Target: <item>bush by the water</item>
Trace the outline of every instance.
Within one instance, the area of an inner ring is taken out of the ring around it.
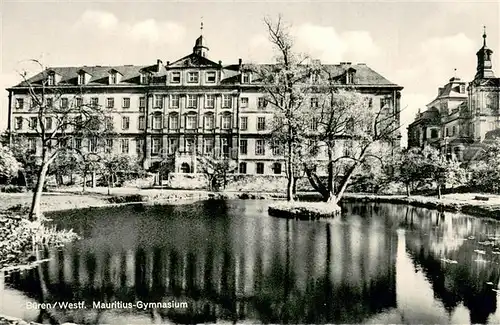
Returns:
[[[127,195],[113,196],[107,199],[111,203],[128,203],[139,202],[143,202],[144,200],[143,196],[139,194],[130,194],[132,195]]]
[[[23,186],[11,185],[0,186],[0,192],[7,193],[23,193],[27,191],[27,188]]]
[[[53,226],[47,225],[47,222],[33,221],[18,216],[6,215],[0,215],[0,268],[9,267],[25,264],[33,258],[34,245],[38,245],[46,247],[58,247],[75,240],[80,237],[71,230],[58,230]]]

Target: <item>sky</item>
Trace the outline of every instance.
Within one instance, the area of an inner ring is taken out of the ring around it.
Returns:
[[[245,62],[268,63],[273,61],[273,52],[267,37],[263,18],[275,19],[280,15],[289,25],[295,41],[295,50],[330,64],[342,62],[364,63],[391,81],[404,87],[402,94],[402,121],[403,145],[406,145],[406,127],[414,118],[416,113],[437,96],[437,89],[455,75],[468,82],[473,79],[476,67],[476,52],[482,45],[483,26],[486,26],[488,47],[493,50],[493,68],[500,77],[500,1],[353,1],[349,2],[331,1],[153,1],[86,1],[82,0],[64,1],[16,1],[0,0],[1,33],[0,38],[0,86],[2,90],[17,83],[20,78],[18,72],[26,68],[26,60],[37,59],[47,66],[119,65],[124,64],[153,64],[159,59],[172,62],[192,52],[195,39],[200,35],[200,21],[204,24],[203,32],[209,47],[208,57],[216,62],[220,60],[225,64],[237,63],[240,57]],[[5,129],[7,124],[7,91],[0,91],[0,129]]]

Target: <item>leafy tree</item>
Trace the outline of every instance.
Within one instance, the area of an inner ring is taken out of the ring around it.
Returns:
[[[500,138],[492,138],[494,139],[484,141],[478,154],[474,160],[469,163],[468,169],[470,172],[470,177],[469,184],[474,188],[482,191],[496,193],[500,193]]]
[[[18,172],[22,165],[18,162],[9,147],[3,146],[0,142],[0,180],[6,183],[8,183],[10,179],[17,176]]]
[[[102,154],[100,154],[89,152],[91,153],[83,153],[79,158],[79,162],[77,171],[78,171],[82,178],[82,192],[85,192],[87,184],[87,179],[89,175],[91,175],[92,187],[95,187],[96,183],[96,175],[102,173],[103,169],[105,168],[103,162]]]
[[[427,177],[424,173],[424,157],[421,148],[411,148],[402,153],[401,157],[401,161],[397,164],[398,174],[396,180],[401,181],[406,187],[407,192],[407,196],[411,196],[411,191],[415,188],[418,183],[426,180]]]
[[[117,155],[113,154],[110,155],[105,155],[101,158],[100,162],[102,165],[101,171],[103,177],[107,180],[108,192],[108,196],[110,193],[110,188],[115,186],[120,174],[124,179],[129,175],[138,173],[139,169],[140,169],[138,163],[128,155],[120,154]]]
[[[459,162],[455,160],[449,160],[435,148],[428,146],[423,149],[424,165],[422,169],[424,174],[428,177],[429,182],[435,181],[436,185],[438,198],[441,199],[442,196],[441,189],[447,185],[457,185],[465,183],[466,177],[465,170],[461,167]]]
[[[49,84],[49,77],[52,71],[46,68],[38,60],[30,60],[42,71],[34,77],[29,78],[26,71],[21,73],[24,82],[19,86],[30,96],[30,112],[35,113],[34,119],[29,121],[33,130],[33,135],[40,149],[37,153],[36,185],[29,215],[30,220],[38,219],[40,215],[40,203],[43,189],[49,167],[60,152],[66,152],[70,151],[81,153],[81,147],[75,143],[82,143],[75,139],[89,139],[89,148],[91,152],[101,146],[101,141],[105,141],[108,135],[112,133],[112,124],[108,112],[100,105],[83,102],[81,93],[71,98],[66,97],[62,100],[65,89],[56,85]]]
[[[236,163],[234,160],[224,157],[217,158],[210,156],[197,156],[198,165],[198,169],[207,177],[208,183],[208,189],[211,191],[217,191],[226,186],[228,182],[228,174],[235,172],[237,169]]]

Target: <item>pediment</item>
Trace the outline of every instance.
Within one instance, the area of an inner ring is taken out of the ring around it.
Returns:
[[[176,61],[168,65],[168,69],[173,68],[180,68],[201,67],[213,67],[211,68],[219,67],[219,64],[199,55],[193,53]]]

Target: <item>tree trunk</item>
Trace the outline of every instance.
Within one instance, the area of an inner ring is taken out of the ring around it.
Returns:
[[[333,154],[333,150],[332,145],[328,145],[328,161],[329,159],[328,168],[328,181],[327,186],[328,194],[326,198],[327,203],[328,202],[333,202],[331,201],[335,199],[335,183],[334,185],[335,180],[334,173]]]
[[[287,197],[287,201],[292,202],[294,201],[293,194],[294,181],[293,160],[293,150],[291,141],[289,141],[288,145],[288,149],[287,170],[287,174],[288,178],[287,183],[287,191],[286,193]]]
[[[85,171],[83,174],[83,181],[82,192],[85,192],[86,188],[87,174]]]
[[[336,196],[336,202],[338,202],[340,200],[344,193],[348,185],[350,180],[354,174],[354,173],[356,169],[359,165],[359,162],[356,162],[349,170],[342,180],[340,186],[339,190]]]
[[[33,198],[29,215],[29,221],[37,220],[40,216],[40,208],[41,198],[45,181],[46,176],[50,162],[43,159],[42,161],[42,165],[39,170],[35,190],[33,194]]]
[[[112,177],[112,175],[110,176],[111,175],[107,175],[107,195],[110,195],[110,191],[111,181],[110,177]]]
[[[91,181],[92,179],[92,182],[91,187],[94,188],[96,187],[96,173],[94,170],[91,175],[92,177]]]
[[[411,193],[410,190],[410,185],[408,184],[406,184],[406,187],[407,197],[410,197]]]
[[[438,184],[437,191],[438,189],[438,199],[441,199],[442,198],[441,189],[441,184]]]
[[[307,167],[308,166],[304,166],[305,172],[306,170],[306,175],[311,185],[316,191],[322,195],[324,201],[328,201],[327,200],[329,196],[327,188],[324,185],[316,174],[310,171]]]

